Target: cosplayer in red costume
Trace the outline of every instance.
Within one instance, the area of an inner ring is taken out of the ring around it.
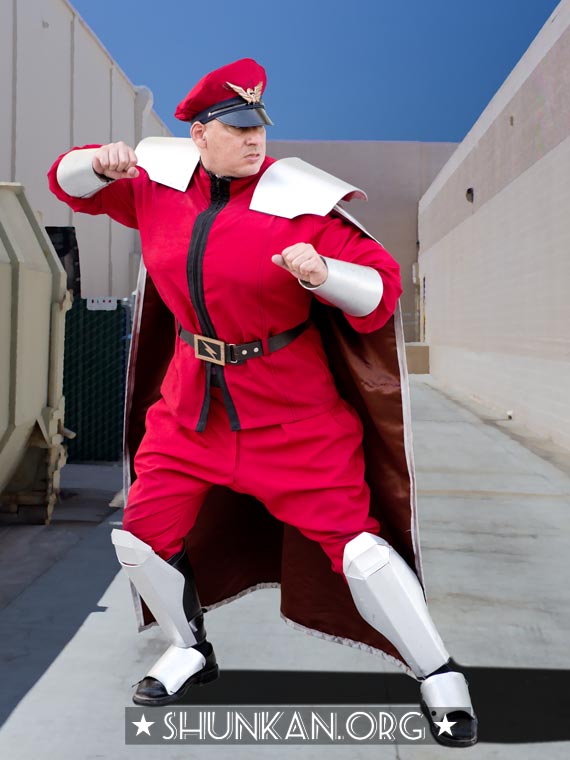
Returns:
[[[352,407],[339,396],[318,331],[308,314],[313,298],[341,310],[350,327],[359,334],[375,333],[393,316],[401,291],[399,266],[382,246],[337,214],[312,212],[313,198],[300,199],[302,214],[283,208],[299,202],[299,196],[326,193],[339,181],[307,165],[278,162],[265,156],[265,126],[271,123],[260,100],[266,83],[264,68],[246,58],[204,76],[178,107],[177,118],[191,122],[191,180],[174,189],[171,147],[164,147],[168,138],[140,145],[136,153],[123,143],[77,149],[61,157],[49,173],[52,191],[77,211],[108,216],[140,231],[144,263],[160,297],[176,319],[178,335],[158,400],[147,411],[144,436],[134,459],[136,479],[129,491],[122,530],[112,532],[120,563],[172,645],[136,687],[135,703],[160,706],[180,699],[190,686],[217,678],[218,669],[211,644],[206,639],[202,610],[184,543],[212,486],[223,486],[258,499],[273,516],[323,547],[333,572],[345,578],[360,616],[392,643],[422,685],[422,703],[436,739],[439,734],[433,723],[448,716],[455,726],[454,736],[442,735],[448,744],[461,747],[475,742],[477,725],[464,677],[449,667],[449,657],[429,615],[418,579],[398,553],[381,537],[382,527],[370,513],[370,493],[365,477],[361,420]],[[356,190],[345,185],[332,203]]]

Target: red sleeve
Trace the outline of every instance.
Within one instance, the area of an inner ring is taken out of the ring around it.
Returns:
[[[314,237],[311,242],[319,254],[326,257],[335,258],[374,268],[379,272],[383,282],[383,294],[379,305],[373,312],[363,317],[357,317],[345,314],[347,320],[356,331],[362,333],[369,333],[383,326],[393,314],[402,291],[399,265],[382,245],[371,239],[347,221],[338,217],[331,216],[317,220]],[[324,303],[328,302],[314,293],[316,297]]]
[[[138,229],[134,195],[134,183],[138,179],[127,179],[115,181],[103,187],[90,197],[80,198],[71,196],[64,192],[57,181],[57,169],[62,159],[68,153],[63,153],[55,162],[48,172],[48,181],[50,190],[61,200],[69,205],[73,210],[93,215],[106,214],[116,221],[128,227]],[[96,148],[100,145],[86,145],[71,150],[76,150],[84,148]],[[144,171],[140,170],[139,180]]]

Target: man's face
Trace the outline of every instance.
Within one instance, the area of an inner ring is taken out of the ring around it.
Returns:
[[[246,177],[257,174],[265,158],[266,152],[266,140],[265,127],[261,126],[240,128],[227,125],[217,120],[213,120],[203,125],[194,124],[191,133],[194,140],[200,151],[202,162],[206,169],[219,176]]]

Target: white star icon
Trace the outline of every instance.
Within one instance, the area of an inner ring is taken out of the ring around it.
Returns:
[[[450,722],[445,714],[443,721],[434,721],[435,725],[439,726],[439,732],[438,736],[440,736],[444,733],[448,733],[451,736],[453,736],[451,728],[457,722]]]
[[[150,722],[146,720],[144,714],[143,714],[140,721],[131,721],[137,728],[137,732],[136,736],[144,732],[150,737],[150,732],[149,730],[150,726],[154,724],[154,722]]]

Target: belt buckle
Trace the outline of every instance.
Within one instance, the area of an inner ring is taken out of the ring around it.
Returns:
[[[226,364],[225,355],[225,344],[223,341],[205,336],[194,334],[194,350],[196,358],[211,363],[223,366]]]

